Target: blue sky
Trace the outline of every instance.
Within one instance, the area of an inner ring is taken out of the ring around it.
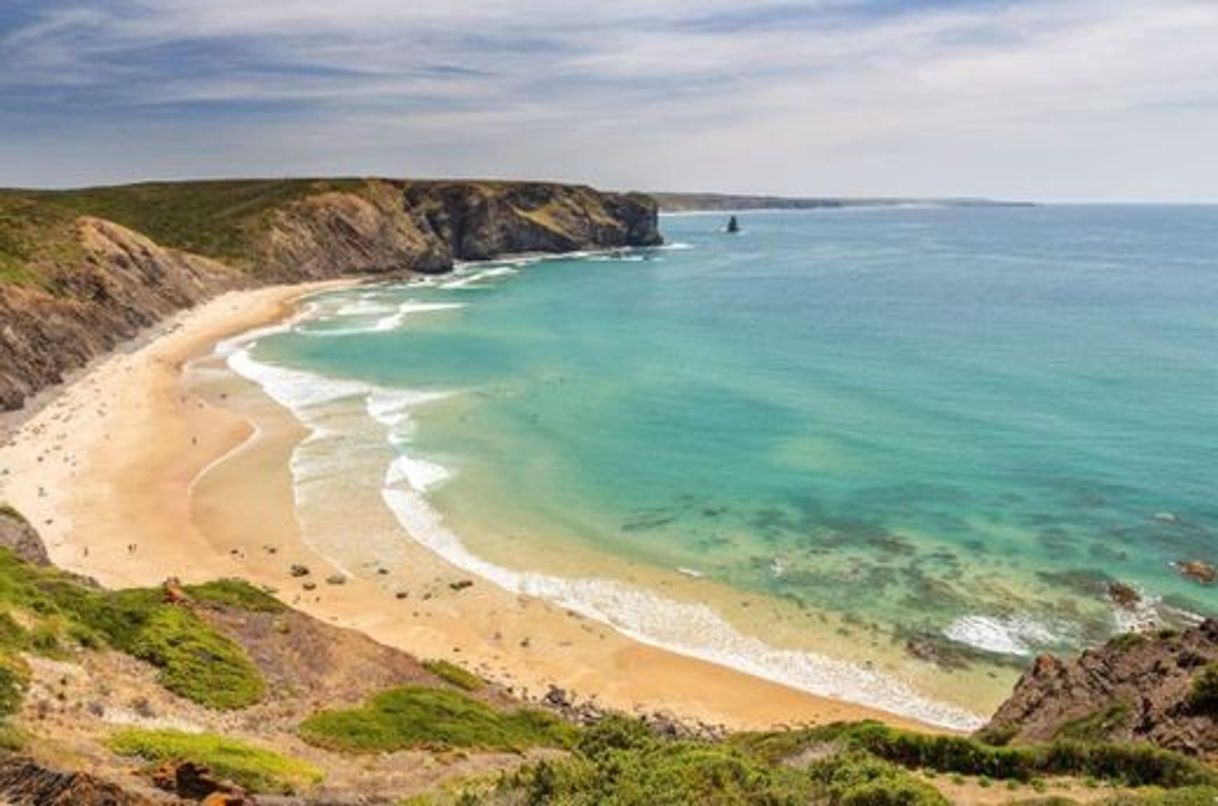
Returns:
[[[805,2],[502,0],[475,3],[400,0],[0,0],[0,185],[57,186],[185,176],[293,175],[504,176],[584,181],[607,187],[830,195],[969,195],[1055,200],[1218,200],[1218,0],[816,0]]]

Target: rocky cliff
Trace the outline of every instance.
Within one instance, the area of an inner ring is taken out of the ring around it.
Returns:
[[[303,180],[156,184],[62,192],[0,191],[0,409],[19,409],[28,396],[168,315],[226,290],[273,282],[291,282],[379,272],[447,272],[457,261],[487,259],[518,252],[552,252],[654,245],[660,243],[655,202],[643,195],[603,193],[586,187],[524,182],[417,182],[382,180]]]
[[[1146,636],[1133,634],[1118,637],[1105,646],[1087,651],[1074,661],[1063,661],[1048,655],[1039,656],[1018,683],[1011,697],[1000,708],[982,733],[1018,742],[1048,741],[1057,738],[1114,741],[1148,741],[1162,747],[1203,756],[1218,756],[1218,720],[1213,708],[1218,692],[1209,692],[1210,701],[1201,694],[1208,680],[1211,687],[1218,688],[1218,620],[1209,620],[1194,629]]]

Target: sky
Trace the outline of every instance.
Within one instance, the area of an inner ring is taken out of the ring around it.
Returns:
[[[0,186],[55,187],[188,177],[377,175],[399,177],[504,177],[577,181],[615,189],[745,192],[813,196],[971,196],[1049,201],[1218,201],[1218,0],[702,0],[511,0],[0,0]]]

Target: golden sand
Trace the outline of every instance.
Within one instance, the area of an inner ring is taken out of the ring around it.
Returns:
[[[24,512],[42,533],[55,563],[114,587],[156,584],[173,575],[189,582],[236,575],[274,590],[286,601],[319,618],[354,629],[419,656],[451,658],[527,696],[540,696],[552,684],[604,706],[627,711],[663,712],[685,719],[743,729],[873,718],[905,726],[911,721],[856,705],[818,697],[725,668],[647,646],[546,602],[511,594],[482,581],[456,592],[448,584],[467,576],[412,540],[372,541],[373,536],[402,529],[381,502],[379,489],[357,489],[333,508],[337,520],[358,512],[350,541],[366,538],[378,547],[374,561],[343,568],[302,540],[297,521],[288,459],[305,432],[291,415],[209,356],[217,340],[288,317],[299,297],[337,284],[321,283],[231,293],[183,314],[142,347],[104,359],[24,423],[0,450],[0,498]],[[309,568],[308,577],[292,577],[293,563]],[[344,584],[328,584],[327,576],[342,574]],[[198,371],[182,372],[192,360]]]

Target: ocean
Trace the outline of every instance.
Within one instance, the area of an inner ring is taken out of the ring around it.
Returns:
[[[291,322],[223,343],[228,364],[290,409],[312,432],[292,457],[301,529],[334,529],[344,485],[377,485],[403,530],[384,539],[421,541],[458,566],[508,589],[551,599],[642,640],[801,688],[956,727],[976,726],[1035,653],[1075,651],[1130,629],[1181,626],[1218,612],[1218,589],[1182,577],[1174,563],[1218,558],[1218,207],[1040,206],[1034,207],[921,207],[743,213],[738,235],[723,232],[726,215],[663,216],[664,248],[475,264],[424,282],[367,285],[314,296]],[[1109,592],[1114,581],[1136,590],[1136,603],[1117,604]]]

